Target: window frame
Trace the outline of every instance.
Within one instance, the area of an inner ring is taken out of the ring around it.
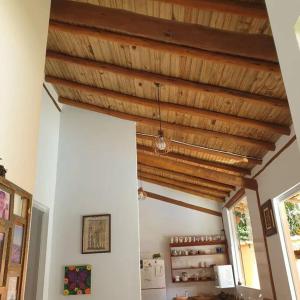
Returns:
[[[259,287],[254,287],[250,286],[245,283],[245,273],[243,263],[238,236],[237,237],[236,223],[234,219],[233,213],[233,209],[236,204],[241,201],[245,198],[248,203],[248,201],[245,193],[242,193],[235,199],[225,207],[226,211],[225,211],[228,223],[228,230],[230,239],[231,257],[232,263],[233,265],[234,275],[236,286],[239,286],[245,288],[259,291],[261,290],[261,286],[258,268],[257,269],[257,273],[259,281]],[[254,241],[253,240],[254,253],[257,265],[257,260]],[[251,215],[250,217],[250,224],[252,229]],[[249,214],[250,216],[250,211]]]

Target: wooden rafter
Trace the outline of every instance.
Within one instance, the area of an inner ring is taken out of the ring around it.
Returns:
[[[235,14],[255,18],[263,19],[267,19],[268,17],[267,11],[265,5],[258,3],[251,3],[239,1],[227,0],[159,0],[159,1],[171,4],[178,5],[191,8],[196,8],[202,10],[207,10],[220,12],[224,13]]]
[[[184,188],[173,184],[169,184],[161,181],[151,179],[143,177],[139,175],[138,174],[138,178],[143,181],[151,183],[165,187],[179,191],[190,194],[200,197],[205,198],[211,200],[218,201],[216,202],[224,203],[225,199],[225,198],[213,196],[209,194],[202,192],[198,192],[194,190],[192,190],[188,188]]]
[[[223,198],[227,197],[229,195],[228,192],[220,191],[200,185],[190,184],[172,179],[166,178],[162,176],[154,175],[146,173],[139,171],[138,174],[139,177],[146,179],[154,180],[163,183],[169,184],[175,186],[179,188],[190,189],[188,190],[194,191],[198,193],[203,193],[212,196]]]
[[[167,85],[195,91],[204,94],[224,97],[233,100],[243,101],[249,104],[256,104],[269,106],[270,108],[279,107],[284,110],[289,110],[288,101],[271,97],[252,94],[247,92],[243,92],[231,89],[187,80],[139,70],[130,69],[103,62],[95,61],[63,54],[47,50],[47,59],[59,61],[68,64],[72,64],[100,72],[107,72],[128,77],[128,78],[149,81],[155,83],[159,83],[162,85]]]
[[[175,179],[175,180],[193,184],[209,187],[215,190],[223,191],[225,192],[229,192],[235,189],[235,187],[231,185],[226,184],[217,182],[210,180],[197,177],[184,174],[177,172],[159,168],[159,167],[150,166],[142,163],[138,163],[138,170],[148,174],[157,175],[157,174],[162,176],[166,178]]]
[[[148,165],[153,166],[160,168],[177,172],[188,175],[211,180],[221,183],[224,183],[235,186],[244,187],[251,189],[257,189],[257,182],[253,179],[236,176],[228,174],[222,174],[216,171],[185,164],[180,162],[169,161],[162,158],[163,157],[152,156],[142,153],[138,157],[138,162]]]
[[[220,163],[205,160],[188,156],[171,152],[164,155],[164,159],[179,160],[188,164],[190,164],[205,168],[212,169],[222,173],[226,173],[236,175],[250,175],[251,171],[247,169],[231,166]],[[141,152],[148,153],[146,154],[154,155],[153,150],[151,147],[149,147],[141,145],[137,145],[137,149],[138,153]]]
[[[226,159],[224,160],[229,161],[229,164],[246,163],[252,164],[255,165],[261,165],[263,160],[259,158],[249,157],[230,152],[226,152],[220,151],[216,149],[202,147],[195,145],[179,142],[181,141],[175,141],[171,140],[171,146],[180,148],[180,149],[184,150],[188,150],[200,153],[201,154],[209,155],[213,155],[221,159]],[[139,132],[137,134],[137,138],[138,140],[147,141],[153,142],[153,137]]]
[[[52,2],[51,13],[51,20],[60,21],[71,24],[77,24],[99,29],[111,31],[158,41],[166,42],[177,45],[182,45],[215,52],[254,58],[269,61],[277,62],[277,57],[273,39],[270,37],[266,36],[227,32],[193,24],[181,23],[175,21],[167,20],[136,14],[131,12],[104,7],[64,0],[57,0]]]
[[[176,200],[171,198],[160,195],[147,191],[146,191],[148,199],[149,198],[150,198],[161,201],[171,204],[187,208],[201,212],[209,214],[220,217],[222,217],[222,213],[217,211],[212,210],[202,207],[194,205],[181,201]]]
[[[191,134],[195,134],[199,136],[203,136],[207,138],[213,138],[219,140],[230,142],[250,147],[257,147],[261,149],[275,151],[275,144],[271,142],[268,142],[245,137],[238,136],[230,134],[209,130],[194,127],[183,125],[162,121],[161,124],[164,129],[177,130],[183,133]],[[105,108],[92,104],[85,103],[70,99],[59,97],[59,103],[65,104],[76,107],[116,117],[122,119],[133,121],[145,125],[157,128],[161,127],[160,126],[160,122],[158,119],[154,119],[126,113]]]
[[[49,29],[54,31],[68,33],[77,36],[85,36],[109,42],[112,42],[124,45],[129,46],[133,49],[140,47],[163,52],[171,53],[175,55],[183,56],[211,61],[215,63],[221,63],[227,65],[237,65],[241,67],[248,68],[255,70],[269,72],[280,75],[280,68],[278,63],[269,62],[260,60],[229,55],[228,54],[211,52],[204,50],[196,49],[184,46],[167,44],[169,43],[160,42],[143,38],[130,36],[118,33],[101,30],[73,24],[68,24],[61,22],[49,21]]]
[[[171,111],[210,120],[211,121],[216,121],[227,122],[231,124],[252,128],[278,134],[289,135],[290,131],[289,127],[246,118],[236,116],[212,111],[194,107],[183,105],[166,102],[161,102],[160,104],[161,110]],[[46,76],[45,80],[50,83],[64,87],[74,89],[84,94],[100,96],[104,96],[121,101],[124,103],[133,104],[144,106],[154,109],[158,109],[157,100],[146,99],[117,92],[97,87],[95,87],[51,76]]]

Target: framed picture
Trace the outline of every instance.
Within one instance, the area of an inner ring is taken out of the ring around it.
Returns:
[[[0,219],[3,219],[7,221],[9,219],[10,211],[10,194],[4,190],[0,188]]]
[[[20,225],[16,224],[15,223],[13,234],[12,253],[11,258],[11,262],[15,264],[21,264],[22,258],[22,249],[23,239],[24,227]]]
[[[64,285],[64,294],[65,296],[74,295],[87,295],[91,294],[91,265],[81,265],[77,266],[66,266],[65,268]]]
[[[273,201],[269,200],[261,206],[261,210],[263,222],[264,231],[266,236],[270,236],[277,233],[277,230],[274,215],[273,211],[272,202]]]
[[[100,253],[104,253],[111,252],[111,214],[104,214],[102,215],[97,215],[83,216],[82,239],[82,254]]]

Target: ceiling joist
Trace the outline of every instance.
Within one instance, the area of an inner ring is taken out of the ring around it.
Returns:
[[[183,125],[168,122],[164,121],[160,122],[158,119],[154,119],[145,117],[138,115],[130,114],[105,108],[92,104],[85,103],[70,99],[59,97],[59,103],[65,104],[84,109],[108,115],[116,117],[121,119],[133,121],[141,124],[154,127],[159,128],[161,124],[164,129],[177,130],[183,133],[194,134],[205,137],[209,139],[213,139],[230,142],[238,144],[245,146],[256,147],[267,150],[274,151],[275,149],[275,144],[271,142],[268,142],[245,137],[238,136],[221,132],[209,130]]]
[[[247,169],[231,166],[220,163],[215,162],[213,161],[209,161],[184,155],[171,152],[170,152],[166,154],[165,153],[164,158],[168,159],[179,160],[185,163],[195,165],[201,167],[215,170],[222,173],[226,173],[236,175],[250,175],[251,171]],[[143,152],[151,155],[155,155],[153,152],[153,148],[137,144],[137,149],[138,153]]]
[[[283,110],[289,110],[288,102],[285,100],[266,96],[258,95],[231,89],[197,82],[190,81],[182,79],[144,71],[131,69],[103,62],[95,61],[63,54],[47,50],[47,59],[61,62],[66,64],[70,64],[79,66],[100,72],[108,72],[119,76],[121,75],[131,79],[137,79],[168,86],[172,86],[189,90],[204,94],[224,97],[233,101],[242,101],[248,104],[260,105],[264,105],[270,108],[279,108]]]
[[[60,21],[71,24],[77,24],[94,28],[111,31],[168,43],[178,45],[182,45],[209,51],[259,59],[274,62],[278,61],[274,43],[272,37],[260,35],[251,35],[240,33],[236,33],[209,28],[193,24],[183,23],[137,14],[127,11],[64,0],[57,0],[52,2],[50,19],[56,21]]]
[[[290,131],[289,127],[246,118],[236,116],[212,111],[194,107],[166,102],[160,102],[161,111],[171,111],[210,120],[211,121],[215,121],[215,120],[249,128],[266,131],[277,134],[289,135]],[[157,100],[153,100],[129,95],[97,87],[95,87],[51,76],[46,76],[45,80],[50,83],[64,87],[74,89],[88,95],[103,96],[107,97],[130,104],[134,104],[158,110]]]
[[[156,175],[175,180],[193,184],[212,188],[212,189],[226,192],[230,192],[235,189],[235,187],[231,185],[226,184],[217,182],[210,180],[197,177],[184,174],[177,172],[156,167],[142,163],[138,163],[138,170],[152,175]]]
[[[216,171],[207,169],[185,164],[180,162],[177,162],[166,160],[161,157],[148,155],[141,152],[138,157],[138,162],[148,165],[153,166],[160,168],[177,172],[188,175],[210,180],[221,183],[229,184],[229,185],[249,188],[250,189],[257,189],[257,184],[256,180],[228,174],[222,174]]]
[[[139,171],[138,173],[139,177],[146,179],[148,179],[158,181],[161,183],[169,184],[180,188],[188,189],[195,192],[199,193],[203,193],[211,196],[223,198],[223,199],[228,196],[229,196],[229,193],[227,192],[215,190],[214,189],[199,185],[189,184],[179,181],[172,179],[166,178],[161,176],[155,175],[150,174]]]
[[[118,33],[72,24],[67,24],[62,22],[58,22],[50,20],[49,29],[59,32],[71,34],[77,36],[85,36],[96,39],[128,46],[134,49],[140,47],[152,50],[169,53],[183,57],[187,57],[199,59],[227,65],[233,65],[264,72],[270,72],[281,76],[280,71],[279,63],[270,62],[230,55],[222,53],[210,52],[205,50],[197,49],[179,45],[174,45],[162,42],[147,39],[140,37],[136,37]]]
[[[188,150],[199,153],[200,154],[208,155],[212,155],[222,160],[226,160],[227,161],[229,165],[233,165],[241,163],[245,163],[253,165],[261,165],[262,163],[262,159],[258,158],[245,156],[230,152],[226,152],[215,149],[202,147],[197,145],[189,144],[178,141],[171,140],[171,146],[181,149],[183,151]],[[137,135],[137,139],[143,141],[153,142],[153,136],[149,136],[149,135],[138,132]]]

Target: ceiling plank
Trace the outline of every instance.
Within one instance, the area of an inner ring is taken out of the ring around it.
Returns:
[[[133,49],[140,47],[158,51],[167,52],[176,55],[189,57],[228,65],[237,65],[249,69],[273,73],[280,76],[281,74],[279,64],[277,63],[270,62],[230,55],[222,53],[218,53],[214,52],[177,45],[173,45],[166,43],[147,39],[140,37],[136,37],[118,33],[77,25],[72,24],[68,24],[61,22],[57,22],[50,20],[49,25],[49,30],[67,33],[78,36],[85,36],[97,39],[129,46]]]
[[[204,10],[217,11],[217,12],[233,14],[244,16],[261,19],[268,19],[267,9],[265,5],[259,3],[255,3],[251,2],[251,3],[239,1],[225,0],[160,0],[161,2],[193,8],[196,8],[200,10]]]
[[[198,206],[194,205],[181,201],[176,200],[168,197],[163,196],[147,191],[144,192],[147,194],[147,198],[150,198],[161,201],[171,204],[187,208],[204,213],[220,217],[222,217],[222,213],[217,211],[212,210]]]
[[[177,172],[193,176],[211,180],[221,183],[225,183],[230,185],[248,188],[254,190],[257,188],[257,181],[250,178],[246,178],[232,175],[228,174],[222,174],[216,171],[185,164],[180,162],[177,162],[166,160],[161,157],[156,156],[152,156],[142,153],[140,153],[138,157],[138,162],[149,165],[155,166],[160,168]]]
[[[290,127],[246,118],[207,110],[199,108],[183,105],[166,102],[160,102],[160,106],[161,110],[177,112],[177,113],[186,114],[197,117],[215,121],[216,120],[232,124],[265,131],[272,133],[286,135],[290,134]],[[64,87],[71,88],[86,94],[92,94],[92,95],[109,97],[126,103],[135,104],[152,108],[153,109],[158,109],[158,105],[157,100],[147,99],[129,95],[97,87],[87,85],[68,80],[62,79],[52,76],[46,76],[45,80],[50,83]]]
[[[197,165],[204,168],[213,169],[219,172],[224,173],[236,175],[250,175],[251,171],[248,169],[241,168],[232,166],[230,166],[220,163],[212,161],[204,160],[201,159],[175,153],[170,152],[166,154],[165,153],[164,158],[169,159],[174,159],[179,160],[188,164]],[[153,149],[153,148],[137,144],[137,149],[138,153],[143,152],[151,155],[155,155]]]
[[[138,176],[139,179],[143,181],[166,187],[172,189],[186,193],[200,197],[215,201],[222,203],[224,203],[225,199],[226,198],[218,197],[214,196],[206,194],[207,193],[202,193],[192,190],[171,184],[165,183],[160,181],[142,177],[143,176]]]
[[[213,138],[219,140],[230,142],[242,145],[248,147],[256,147],[262,149],[273,151],[275,150],[275,144],[271,142],[268,142],[245,137],[236,136],[234,135],[225,133],[193,127],[162,121],[161,124],[164,129],[179,130],[183,133],[194,134],[208,138]],[[93,104],[83,103],[75,100],[59,97],[59,101],[60,103],[96,112],[116,117],[122,119],[128,120],[140,123],[146,125],[159,128],[160,126],[160,122],[159,120],[126,113],[112,110],[98,106]]]
[[[171,146],[177,147],[183,150],[188,150],[197,152],[201,154],[209,155],[213,155],[220,158],[221,159],[225,159],[229,162],[227,163],[230,164],[247,163],[255,165],[261,165],[262,163],[262,159],[258,158],[240,155],[236,153],[220,151],[220,150],[209,148],[203,147],[196,145],[185,143],[178,141],[171,140]],[[140,132],[137,132],[137,139],[154,142],[153,141],[154,137]]]
[[[265,105],[274,108],[278,108],[289,111],[288,103],[286,100],[244,92],[227,88],[196,82],[149,72],[127,68],[111,64],[68,55],[48,50],[47,53],[47,59],[59,61],[98,71],[99,72],[107,72],[128,77],[128,78],[144,80],[163,85],[167,85],[190,90],[204,94],[218,96],[229,99],[233,101],[243,101],[248,104],[261,105]]]
[[[222,197],[220,198],[226,197],[230,194],[227,192],[215,190],[204,186],[192,184],[190,184],[172,179],[166,178],[162,176],[155,175],[146,173],[139,171],[138,174],[140,177],[155,180],[160,182],[163,183],[169,184],[183,188],[189,189],[189,190],[217,197]]]
[[[278,61],[274,43],[272,37],[261,35],[251,35],[240,33],[219,30],[195,24],[189,24],[142,15],[123,10],[113,9],[111,8],[64,0],[52,1],[50,19],[56,21],[60,21],[71,24],[77,24],[95,28],[117,32],[129,35],[147,38],[153,40],[165,42],[177,45],[183,45],[204,50],[241,56],[276,62]]]
[[[212,188],[216,190],[224,191],[226,192],[230,192],[235,189],[235,187],[231,185],[226,184],[217,182],[210,180],[197,177],[184,174],[177,172],[159,168],[160,167],[156,167],[142,163],[138,163],[138,170],[143,172],[146,173],[154,175],[160,175],[166,178],[175,179],[178,181],[187,182],[187,183],[196,184]]]

